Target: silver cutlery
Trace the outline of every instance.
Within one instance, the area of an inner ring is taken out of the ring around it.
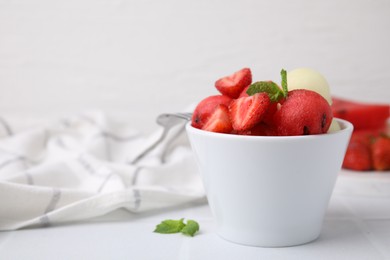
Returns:
[[[135,164],[143,158],[160,144],[166,137],[169,131],[175,126],[186,121],[190,121],[192,116],[192,113],[166,113],[159,115],[156,120],[157,124],[163,127],[163,129],[162,133],[158,139],[152,144],[149,146],[141,153],[131,161],[130,160],[130,164]],[[181,131],[185,128],[182,128],[173,138],[172,136],[172,140],[176,138],[179,133],[180,135]],[[165,155],[165,151],[164,150],[162,157],[162,161],[164,162]]]

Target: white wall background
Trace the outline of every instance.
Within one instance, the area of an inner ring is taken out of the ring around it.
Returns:
[[[88,109],[99,109],[110,115],[133,120],[136,127],[146,132],[154,125],[154,118],[158,113],[176,111],[209,95],[216,93],[212,85],[217,78],[246,66],[251,67],[256,80],[270,79],[278,81],[281,67],[289,70],[302,66],[315,68],[326,76],[335,95],[373,102],[390,102],[390,0],[333,0],[321,1],[305,0],[287,1],[277,0],[269,1],[242,0],[238,1],[204,0],[193,1],[185,0],[70,0],[64,1],[42,0],[0,0],[0,114],[13,116],[54,117],[76,113]]]

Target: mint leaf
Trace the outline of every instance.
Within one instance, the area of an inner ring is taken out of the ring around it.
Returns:
[[[284,97],[287,97],[288,92],[287,81],[287,74],[286,70],[282,69],[280,73],[281,73],[281,77],[282,79],[281,83],[283,91]]]
[[[193,237],[196,232],[199,231],[199,225],[196,221],[192,220],[188,220],[186,225],[183,220],[183,218],[179,220],[166,220],[162,221],[159,225],[157,225],[155,230],[154,231],[154,232],[164,234],[168,234],[177,233],[181,232],[182,234],[187,235]]]
[[[155,230],[154,231],[154,232],[164,234],[168,234],[181,232],[182,229],[186,226],[183,221],[184,220],[183,218],[179,220],[166,220],[162,221],[159,225],[157,225]]]
[[[283,92],[277,84],[272,81],[260,81],[252,84],[251,84],[246,93],[251,96],[257,93],[266,92],[269,96],[272,102],[276,102],[280,100],[280,99],[285,96]]]
[[[199,225],[196,221],[192,220],[188,220],[186,225],[181,231],[182,234],[191,236],[193,237],[196,232],[199,231]]]

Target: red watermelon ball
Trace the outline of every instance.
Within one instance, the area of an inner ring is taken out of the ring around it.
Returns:
[[[288,91],[288,96],[274,116],[274,122],[277,129],[277,134],[281,136],[310,135],[326,133],[328,130],[332,121],[333,117],[332,111],[330,106],[326,99],[316,92],[304,89],[300,89],[296,90]]]

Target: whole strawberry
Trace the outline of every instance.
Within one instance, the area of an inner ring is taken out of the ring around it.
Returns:
[[[371,149],[373,165],[374,170],[381,171],[383,171],[390,170],[390,137],[386,136],[381,136],[375,139],[371,147]]]
[[[347,169],[359,171],[367,171],[372,169],[372,163],[371,148],[370,139],[369,135],[356,133],[352,135],[352,136],[347,149],[344,159],[342,167]]]

